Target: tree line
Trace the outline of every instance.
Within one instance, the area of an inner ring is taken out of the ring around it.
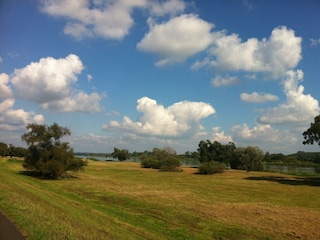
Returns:
[[[22,135],[21,139],[28,145],[27,149],[0,142],[0,156],[20,157],[24,157],[24,161],[23,165],[30,173],[52,178],[60,178],[66,176],[68,171],[80,171],[86,165],[86,161],[74,158],[73,149],[70,147],[68,142],[62,142],[61,138],[71,134],[71,131],[67,128],[59,126],[56,122],[51,125],[28,124],[26,127],[28,131]],[[252,146],[244,147],[236,147],[235,143],[222,144],[216,141],[203,140],[198,143],[198,148],[196,152],[191,152],[187,151],[184,155],[185,158],[194,158],[200,161],[199,173],[211,174],[223,171],[227,167],[250,171],[259,171],[263,170],[262,161],[271,162],[277,160],[290,162],[301,161],[309,161],[311,157],[313,163],[320,163],[320,153],[310,153],[298,152],[297,154],[285,157],[283,154],[269,154],[269,152],[264,153],[260,148]],[[141,161],[141,166],[145,168],[154,168],[163,171],[180,171],[181,162],[175,150],[169,147],[163,148],[155,148],[150,152],[146,151],[142,153],[135,152],[130,154],[128,150],[115,148],[111,155],[121,161],[127,160],[132,156],[138,156]],[[314,123],[311,123],[309,128],[302,134],[304,138],[303,144],[312,144],[317,143],[320,147],[320,115],[314,118]]]

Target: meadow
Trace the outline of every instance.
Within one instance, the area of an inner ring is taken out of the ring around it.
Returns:
[[[157,170],[141,168],[139,163],[129,162],[109,162],[89,161],[83,172],[75,173],[73,178],[58,180],[48,180],[31,177],[20,173],[23,169],[20,160],[0,158],[0,208],[18,227],[29,240],[60,239],[83,239],[87,240],[108,239],[220,239],[320,239],[320,177],[289,176],[284,174],[227,170],[223,173],[214,175],[204,175],[194,174],[197,170],[193,168],[183,168],[183,172],[158,172]]]

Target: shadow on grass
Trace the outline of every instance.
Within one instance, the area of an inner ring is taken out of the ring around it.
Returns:
[[[249,177],[245,178],[246,180],[265,181],[277,182],[282,184],[293,185],[299,185],[316,186],[320,187],[320,177],[291,177],[273,176],[256,176],[252,177]]]

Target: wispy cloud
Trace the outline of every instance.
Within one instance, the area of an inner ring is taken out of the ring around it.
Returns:
[[[250,11],[254,9],[254,7],[252,3],[248,0],[244,0],[242,1],[245,7]]]
[[[311,38],[310,41],[311,46],[316,46],[320,45],[320,37],[319,39],[315,39]]]
[[[240,81],[237,77],[229,76],[223,76],[219,75],[217,76],[211,80],[211,84],[213,87],[217,87],[228,86],[235,85],[240,83]]]
[[[241,93],[240,95],[240,99],[245,102],[256,103],[262,103],[267,102],[278,101],[279,99],[279,97],[268,93],[260,93],[254,92],[252,93]]]

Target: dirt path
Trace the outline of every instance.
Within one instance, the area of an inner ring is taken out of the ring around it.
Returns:
[[[0,212],[0,240],[24,240],[27,238],[23,237],[23,236],[13,223],[5,216]]]

